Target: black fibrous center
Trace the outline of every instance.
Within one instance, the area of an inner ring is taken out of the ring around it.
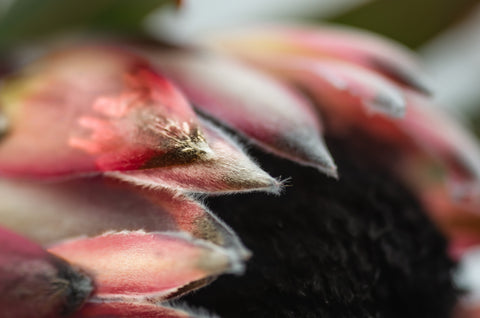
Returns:
[[[451,272],[455,265],[446,255],[446,241],[428,218],[416,200],[396,179],[356,153],[342,141],[328,139],[328,144],[339,167],[340,180],[336,181],[313,170],[255,150],[252,154],[272,176],[291,177],[290,184],[280,197],[258,193],[209,198],[207,204],[235,230],[248,248],[252,250],[254,256],[247,265],[247,272],[242,276],[223,276],[209,286],[185,298],[189,304],[205,308],[225,318],[248,317],[279,317],[364,318],[371,317],[406,318],[446,318],[450,316],[458,294],[452,283]]]

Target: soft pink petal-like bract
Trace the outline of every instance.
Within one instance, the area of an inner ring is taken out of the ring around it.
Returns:
[[[323,141],[323,125],[308,100],[278,81],[291,82],[311,95],[325,119],[325,133],[357,142],[372,141],[362,149],[384,149],[373,154],[413,188],[436,221],[451,239],[452,254],[459,256],[469,246],[480,242],[478,227],[478,201],[471,200],[480,188],[480,151],[476,142],[455,123],[438,112],[419,92],[425,91],[414,57],[403,49],[368,34],[337,29],[293,26],[257,28],[216,37],[208,42],[211,47],[241,58],[258,69],[204,50],[131,50],[108,47],[75,48],[44,57],[8,79],[0,89],[0,174],[11,178],[0,181],[0,223],[38,242],[49,245],[49,252],[14,234],[0,230],[0,281],[3,287],[0,309],[6,317],[31,317],[32,312],[43,318],[57,318],[59,310],[75,311],[83,302],[87,303],[74,317],[133,317],[185,318],[198,316],[162,303],[206,284],[224,272],[240,272],[249,253],[229,228],[186,193],[228,193],[257,190],[278,192],[280,184],[257,166],[237,143],[212,122],[199,119],[190,106],[191,101],[202,114],[237,131],[273,153],[336,176],[336,168]],[[64,308],[67,288],[79,288],[82,292]],[[13,279],[30,292],[18,299],[18,288],[8,288]],[[440,177],[425,176],[425,171],[432,167],[440,169]],[[164,71],[189,99],[163,76]]]
[[[262,67],[278,75],[306,88],[318,100],[317,105],[321,108],[334,108],[334,112],[339,107],[363,107],[368,114],[381,113],[394,118],[402,117],[405,112],[406,102],[401,89],[381,76],[369,70],[364,69],[356,65],[339,61],[315,59],[304,57],[290,57],[288,58],[271,59],[260,63]]]
[[[384,151],[377,151],[378,159],[391,168],[412,187],[433,217],[451,239],[452,248],[458,254],[469,244],[479,241],[478,231],[470,228],[468,236],[460,224],[464,224],[465,216],[478,210],[480,147],[471,135],[424,97],[405,88],[422,90],[417,81],[420,76],[414,56],[390,43],[373,38],[369,35],[330,28],[316,31],[310,27],[259,27],[211,38],[208,43],[212,47],[232,54],[306,89],[315,99],[325,119],[327,133],[349,139],[353,143],[359,142],[359,134],[375,143],[370,150],[383,146]],[[460,199],[472,199],[477,202],[464,202]],[[428,175],[427,171],[438,171]],[[378,115],[371,112],[385,113]]]
[[[411,139],[418,143],[421,148],[430,151],[435,157],[440,159],[446,166],[449,173],[448,180],[453,188],[454,194],[461,197],[478,196],[480,193],[474,193],[480,189],[480,148],[478,143],[471,134],[470,134],[440,109],[424,98],[410,94],[408,114],[405,119],[398,122],[398,124]]]
[[[259,190],[277,193],[282,185],[262,170],[245,154],[243,149],[238,144],[219,129],[207,122],[202,122],[202,127],[206,140],[212,151],[211,159],[194,162],[188,165],[169,166],[160,168],[108,173],[110,176],[131,182],[139,185],[151,187],[162,187],[185,192],[208,193],[227,193]]]
[[[351,28],[325,25],[321,27],[316,26],[286,25],[272,25],[247,28],[247,29],[222,33],[212,37],[209,42],[218,48],[231,50],[245,59],[283,55],[295,55],[308,56],[321,59],[336,59],[357,64],[375,71],[403,85],[421,92],[427,91],[423,81],[424,75],[420,72],[421,68],[414,54],[399,44],[375,34]]]
[[[7,176],[30,177],[47,176],[58,177],[102,171],[142,169],[194,161],[203,158],[209,151],[192,110],[183,96],[169,81],[159,74],[142,58],[117,48],[101,47],[85,47],[66,50],[41,58],[16,75],[6,80],[0,91],[0,106],[8,121],[8,130],[0,143],[0,173]]]
[[[308,90],[317,100],[328,126],[327,133],[349,138],[352,143],[358,142],[359,133],[374,141],[376,149],[384,149],[377,152],[378,159],[391,168],[416,191],[435,220],[450,235],[452,245],[457,245],[459,237],[456,230],[451,229],[451,218],[461,210],[465,210],[459,199],[478,200],[480,183],[479,173],[480,151],[478,144],[473,137],[427,99],[413,93],[403,92],[407,105],[403,118],[395,119],[388,116],[376,115],[359,107],[358,95],[346,94],[340,90],[326,89],[319,81],[320,76],[312,76],[312,68],[303,73],[295,71],[286,76]],[[442,170],[443,177],[434,177],[435,181],[443,184],[445,198],[437,197],[442,201],[448,200],[448,210],[432,201],[431,190],[439,188],[430,182],[426,184],[419,176],[424,175],[421,171],[433,170]],[[423,163],[418,171],[416,164],[419,160]],[[449,221],[443,220],[449,213]],[[474,211],[471,206],[466,211]]]
[[[48,251],[63,258],[87,271],[93,277],[95,284],[94,297],[104,299],[127,299],[142,301],[147,297],[162,300],[178,296],[201,286],[201,282],[225,272],[236,270],[231,262],[227,251],[217,246],[176,233],[147,233],[142,231],[107,233],[101,236],[90,238],[79,238],[63,242],[50,247]]]
[[[96,236],[108,231],[125,231],[144,230],[149,232],[170,231],[182,231],[190,233],[197,238],[207,240],[237,252],[241,258],[246,257],[248,253],[232,230],[201,204],[188,197],[163,189],[149,190],[114,180],[98,177],[65,181],[61,183],[39,183],[11,180],[0,180],[0,224],[36,241],[43,244],[52,244],[56,242],[81,235]]]
[[[321,136],[323,130],[318,115],[307,100],[280,82],[247,66],[224,57],[207,52],[177,51],[167,52],[150,52],[152,63],[157,66],[177,84],[197,108],[251,138],[267,150],[307,165],[314,166],[329,175],[336,176],[336,168]]]

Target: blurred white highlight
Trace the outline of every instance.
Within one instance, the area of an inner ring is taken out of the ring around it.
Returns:
[[[454,276],[457,286],[468,291],[468,293],[465,297],[464,301],[468,304],[469,303],[474,304],[480,302],[480,248],[476,247],[469,250],[463,255],[459,263],[458,268]]]
[[[435,99],[442,105],[449,108],[449,110],[460,116],[474,107],[480,108],[480,7],[479,5],[464,22],[442,34],[424,47],[421,51],[427,71],[433,79],[432,84]]]
[[[297,20],[303,17],[323,17],[335,14],[347,9],[371,1],[369,0],[253,0],[230,1],[221,0],[186,0],[184,5],[177,13],[169,10],[159,10],[151,15],[146,22],[147,29],[154,35],[184,40],[190,39],[211,30],[217,30],[226,27],[234,27],[249,23],[276,20]]]

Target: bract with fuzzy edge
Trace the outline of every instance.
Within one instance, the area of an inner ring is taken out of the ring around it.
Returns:
[[[141,169],[187,163],[209,156],[210,150],[197,123],[195,114],[181,93],[165,78],[152,69],[146,60],[121,49],[108,47],[82,47],[61,51],[41,58],[5,81],[0,91],[0,106],[8,122],[8,131],[0,141],[0,175],[26,178],[43,177],[66,177],[103,171]]]

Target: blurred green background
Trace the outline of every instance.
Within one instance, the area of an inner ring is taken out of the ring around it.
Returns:
[[[397,40],[412,48],[417,48],[446,29],[457,23],[467,16],[476,5],[480,4],[479,0],[377,0],[331,18],[330,21],[360,27],[366,29],[371,30]]]
[[[97,0],[93,1],[61,0],[0,0],[0,7],[9,7],[5,14],[0,11],[0,49],[5,49],[17,44],[57,32],[84,27],[90,30],[99,30],[132,35],[138,35],[143,32],[142,23],[144,17],[156,7],[168,5],[175,5],[176,1],[172,0]],[[447,28],[458,22],[470,12],[474,6],[478,4],[479,0],[377,0],[371,1],[342,13],[326,18],[330,21],[359,27],[374,31],[395,39],[412,48],[418,47]],[[319,11],[322,21],[325,21],[325,15]],[[203,1],[201,0],[185,0],[189,1]],[[210,10],[207,6],[204,10]]]

